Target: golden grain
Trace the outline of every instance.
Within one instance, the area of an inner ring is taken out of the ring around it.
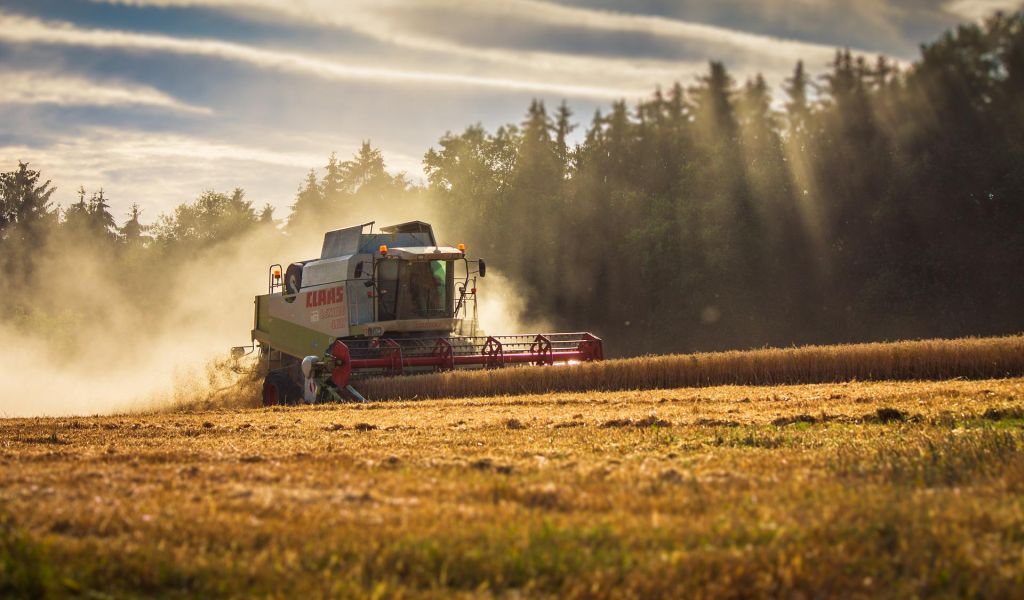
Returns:
[[[461,397],[597,390],[635,390],[722,385],[772,385],[847,381],[975,379],[1024,375],[1024,335],[1002,337],[797,347],[630,358],[569,366],[515,368],[463,371],[363,380],[355,384],[371,400]]]

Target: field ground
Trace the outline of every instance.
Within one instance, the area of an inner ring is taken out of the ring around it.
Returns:
[[[118,596],[546,596],[673,597],[780,595],[1024,597],[1024,378],[971,381],[862,383],[578,393],[83,418],[0,420],[0,596],[62,595],[96,592]]]

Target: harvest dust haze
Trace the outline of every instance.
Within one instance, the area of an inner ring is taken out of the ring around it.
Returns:
[[[118,277],[124,266],[91,249],[73,253],[48,246],[38,261],[31,288],[24,291],[30,299],[31,312],[20,327],[5,324],[0,372],[5,383],[3,414],[13,416],[87,414],[149,409],[191,399],[232,382],[225,370],[207,372],[206,366],[225,353],[230,346],[246,343],[252,317],[250,307],[270,257],[285,249],[270,236],[256,233],[229,244],[222,244],[180,262],[169,258],[144,274],[144,281],[124,281]]]

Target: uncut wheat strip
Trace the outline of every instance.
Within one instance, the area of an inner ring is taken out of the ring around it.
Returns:
[[[456,397],[603,390],[632,390],[721,385],[771,385],[864,380],[978,378],[1024,375],[1024,335],[995,338],[976,338],[765,349],[659,356],[647,356],[562,367],[525,367],[491,370],[460,371],[403,377],[372,379],[361,383],[360,388],[369,398],[382,399]]]
[[[449,374],[442,385],[430,390],[419,386],[418,394],[451,393],[520,393],[540,390],[627,389],[732,383],[768,384],[857,378],[864,379],[945,377],[954,376],[995,376],[1006,374],[1000,364],[1007,353],[1002,348],[990,358],[977,350],[993,350],[990,346],[974,344],[971,352],[964,352],[964,347],[955,347],[950,355],[948,346],[915,345],[907,347],[917,361],[902,361],[903,348],[889,346],[890,357],[886,357],[884,347],[847,347],[844,352],[833,348],[812,348],[712,354],[684,357],[666,357],[656,360],[659,370],[651,369],[649,358],[582,366],[570,377],[564,377],[564,370],[511,370],[498,372],[474,373],[469,381],[464,374]],[[787,371],[787,367],[800,362],[806,366],[795,374]],[[422,377],[402,384],[422,386]],[[1011,353],[1019,355],[1019,348],[1011,348]],[[924,369],[919,363],[924,358]],[[1005,365],[1012,372],[1012,365]]]

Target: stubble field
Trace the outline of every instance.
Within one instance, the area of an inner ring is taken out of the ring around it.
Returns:
[[[62,419],[0,420],[0,596],[227,596],[330,597],[472,596],[647,597],[976,595],[1020,598],[1024,590],[1024,378],[973,381],[860,383],[574,393]]]

